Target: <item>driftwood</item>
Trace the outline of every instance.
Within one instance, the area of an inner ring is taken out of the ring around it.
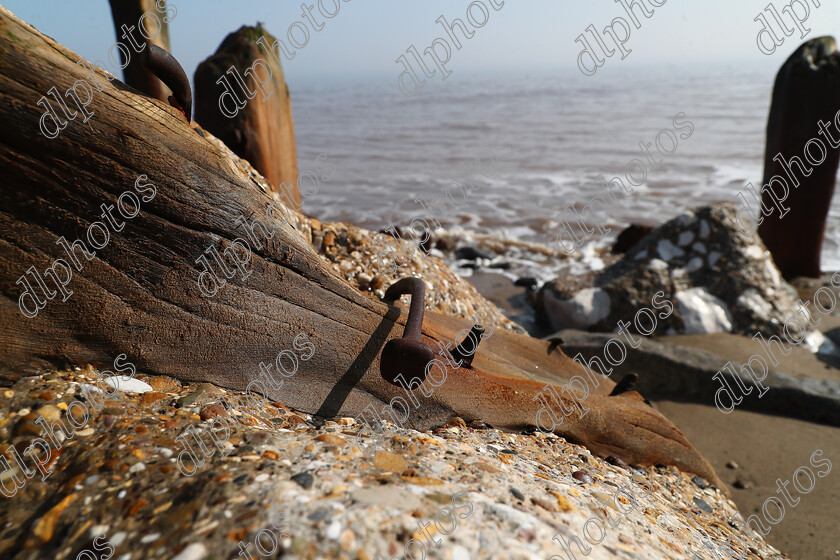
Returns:
[[[272,184],[272,190],[293,205],[299,207],[297,158],[290,96],[279,57],[268,50],[277,40],[259,26],[255,27],[245,26],[227,36],[214,54],[199,65],[195,73],[195,120],[205,129],[224,142],[232,151],[252,164]]]
[[[38,132],[42,109],[35,102],[54,85],[61,91],[87,75],[75,55],[0,8],[0,167],[3,185],[0,197],[0,365],[19,369],[39,360],[69,359],[110,365],[122,352],[139,370],[243,390],[259,373],[259,362],[271,362],[281,350],[292,348],[295,335],[306,332],[317,350],[279,390],[268,386],[268,397],[323,417],[360,414],[368,404],[376,408],[405,393],[379,376],[379,357],[386,340],[402,335],[407,315],[402,309],[366,298],[336,275],[289,224],[276,227],[274,236],[253,248],[247,279],[237,274],[211,298],[203,296],[196,284],[203,266],[196,263],[210,246],[223,254],[244,231],[237,224],[239,216],[264,216],[273,198],[236,165],[234,156],[193,129],[174,108],[140,94],[116,81],[104,84],[89,107],[96,113],[87,123],[73,121],[52,141]],[[547,382],[560,385],[575,375],[586,375],[577,364],[546,342],[497,329],[479,348],[471,369],[456,367],[430,397],[420,397],[406,424],[425,430],[455,416],[481,420],[498,428],[518,430],[533,427],[540,404],[533,399]],[[677,428],[631,391],[610,397],[614,383],[604,378],[583,403],[591,410],[582,418],[573,412],[555,431],[601,455],[613,455],[640,464],[667,462],[721,484],[714,471]],[[103,220],[101,204],[113,205],[143,174],[156,193],[90,261],[79,253],[82,271],[74,271],[66,302],[58,293],[31,319],[17,308],[23,288],[16,282],[31,266],[42,272],[58,258],[68,258],[56,239],[84,239],[91,222]],[[437,350],[436,341],[452,344],[458,331],[471,326],[468,321],[426,313],[421,339]],[[564,406],[575,410],[579,403],[560,393]]]
[[[767,126],[763,187],[761,195],[761,221],[758,232],[771,254],[783,277],[788,280],[802,276],[817,278],[821,275],[820,258],[826,221],[835,186],[840,150],[830,143],[840,140],[840,118],[834,125],[840,104],[840,58],[833,37],[821,37],[808,41],[799,47],[780,68],[775,82]],[[819,120],[828,123],[826,132],[820,134]],[[822,155],[817,143],[822,143],[825,151]],[[810,139],[816,139],[816,143],[808,146]],[[780,218],[782,210],[787,213]]]
[[[169,88],[142,64],[142,51],[138,54],[131,44],[132,40],[138,48],[146,43],[152,43],[167,51],[171,51],[169,42],[168,19],[165,0],[109,0],[117,39],[121,43],[129,50],[129,61],[123,71],[125,83],[145,94],[165,102],[172,93]],[[152,38],[148,39],[142,34],[144,30]],[[121,51],[122,64],[126,63]],[[145,27],[141,28],[141,17]]]

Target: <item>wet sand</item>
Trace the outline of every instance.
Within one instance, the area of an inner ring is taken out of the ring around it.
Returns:
[[[790,508],[787,503],[784,517],[778,525],[767,524],[771,529],[765,540],[797,559],[840,559],[840,428],[737,409],[727,416],[713,406],[667,401],[656,402],[657,408],[680,428],[728,484],[734,500],[745,517],[759,513],[766,499],[773,496],[783,499],[777,491],[776,479],[788,480],[799,466],[810,466],[809,460],[814,450],[821,449],[825,458],[832,462],[832,470],[823,478],[818,478],[814,489],[806,495],[790,494],[801,499],[796,507]],[[764,355],[760,343],[746,336],[726,333],[714,333],[701,335],[682,335],[666,337],[669,342],[710,351],[728,360],[744,362],[753,354]],[[794,376],[840,381],[837,359],[817,356],[801,346],[793,346],[788,356],[776,355],[779,363],[774,370]],[[824,317],[819,330],[830,331],[837,328],[838,317]],[[738,489],[731,485],[738,478],[747,481],[749,488]],[[726,467],[728,461],[735,461],[740,467],[734,470]],[[770,504],[771,515],[777,515],[776,509]]]
[[[836,560],[840,555],[840,429],[797,420],[737,410],[726,416],[712,406],[662,401],[655,403],[656,408],[675,423],[713,466],[721,478],[728,484],[732,496],[745,518],[759,512],[765,500],[773,495],[782,499],[776,488],[776,479],[789,480],[799,466],[810,466],[809,460],[815,449],[821,449],[832,464],[831,471],[823,478],[817,478],[814,488],[809,494],[800,495],[790,486],[791,496],[801,498],[795,508],[786,507],[784,518],[776,525],[767,524],[771,529],[765,540],[797,560]],[[734,488],[732,484],[739,477],[750,485],[745,489]],[[725,467],[728,461],[735,461],[740,468],[732,469]],[[776,509],[770,506],[771,515],[777,515]]]

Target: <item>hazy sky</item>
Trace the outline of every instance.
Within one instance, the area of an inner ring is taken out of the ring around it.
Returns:
[[[295,87],[313,78],[354,76],[394,84],[402,68],[394,61],[413,43],[421,52],[445,31],[435,20],[443,14],[447,19],[465,18],[468,0],[353,0],[342,2],[339,13],[318,32],[312,31],[307,45],[290,61],[284,61],[287,79]],[[490,10],[490,20],[459,50],[454,50],[448,67],[456,73],[530,71],[541,70],[581,76],[577,69],[577,56],[581,48],[574,40],[590,24],[601,30],[617,16],[628,18],[618,0],[506,0],[499,11]],[[762,26],[754,21],[769,0],[668,0],[647,19],[640,17],[641,29],[632,28],[627,47],[633,50],[623,62],[615,54],[590,80],[621,66],[641,68],[663,62],[727,61],[739,64],[778,67],[801,41],[797,31],[770,57],[759,53],[755,37]],[[198,63],[216,50],[224,36],[244,24],[254,25],[259,20],[278,38],[285,38],[288,27],[296,21],[303,21],[301,3],[296,0],[169,0],[179,11],[170,26],[173,53],[191,77]],[[106,59],[109,48],[116,40],[107,0],[0,0],[12,12],[89,60]],[[811,28],[808,38],[839,32],[840,3],[823,0],[819,9],[809,0],[810,14],[804,26]],[[333,6],[332,0],[325,0],[327,10]]]

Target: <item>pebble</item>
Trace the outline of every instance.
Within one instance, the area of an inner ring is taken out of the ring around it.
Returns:
[[[200,418],[204,421],[212,419],[218,417],[223,417],[227,416],[227,412],[222,405],[218,403],[213,404],[209,405],[202,408],[199,414]]]
[[[302,472],[292,476],[291,479],[305,489],[311,489],[314,483],[314,476],[308,472]]]
[[[178,380],[164,376],[155,376],[148,379],[147,383],[156,391],[168,393],[174,393],[181,390],[181,384]]]
[[[463,246],[455,250],[455,258],[461,260],[466,260],[491,259],[496,255],[488,251],[481,250],[471,246]]]
[[[492,512],[503,520],[511,523],[517,526],[519,530],[532,528],[539,523],[536,518],[532,515],[506,505],[498,503],[491,503],[487,504]]]
[[[373,278],[371,275],[364,273],[360,273],[357,277],[357,281],[361,289],[366,289],[370,287],[370,284]]]
[[[536,278],[532,277],[522,277],[517,279],[514,283],[514,285],[520,287],[524,287],[531,291],[536,291],[539,286],[539,282]]]
[[[188,407],[194,405],[199,399],[204,398],[208,400],[218,397],[222,397],[224,394],[221,389],[209,383],[198,383],[193,392],[179,399],[176,406],[180,408]]]
[[[330,510],[326,508],[319,508],[307,516],[308,519],[315,522],[321,521],[329,517]]]
[[[48,511],[36,522],[32,532],[33,536],[41,541],[41,543],[47,543],[52,539],[54,530],[59,517],[63,512],[76,498],[78,494],[70,494],[64,498],[57,504]]]
[[[575,471],[572,475],[575,479],[583,483],[592,484],[594,479],[587,473],[583,471]]]
[[[355,548],[355,536],[354,532],[350,529],[345,529],[341,534],[338,539],[341,547],[345,552],[348,552]]]
[[[729,461],[726,463],[726,467],[730,469],[739,469],[740,467],[738,463],[734,461]]]
[[[186,547],[171,560],[201,560],[207,556],[207,549],[205,545],[201,543],[192,543]]]
[[[100,525],[95,525],[90,528],[88,533],[90,538],[93,538],[103,533],[107,533],[111,526],[107,525],[98,524]]]
[[[61,412],[59,408],[53,405],[49,404],[41,407],[35,412],[48,421],[54,421],[59,420],[61,416]]]
[[[39,436],[41,435],[40,427],[32,421],[26,420],[27,421],[22,421],[17,424],[13,433],[18,436],[30,435]]]
[[[321,434],[314,439],[317,441],[327,443],[327,444],[339,446],[347,444],[347,440],[341,437],[334,434]]]
[[[704,489],[710,486],[710,484],[704,479],[698,476],[693,476],[692,478],[692,482],[696,485],[702,489]]]
[[[597,501],[598,506],[605,507],[609,507],[607,506],[613,505],[613,499],[610,495],[603,492],[597,491],[592,491],[592,495]]]
[[[510,490],[511,494],[518,500],[520,501],[524,501],[525,500],[525,496],[522,492],[522,491],[514,487],[511,487]]]
[[[144,463],[140,462],[138,462],[131,466],[128,470],[128,472],[132,473],[132,474],[144,471],[146,468]]]
[[[712,509],[710,505],[703,500],[694,496],[693,501],[698,508],[707,513],[712,513]]]
[[[445,423],[442,427],[447,428],[453,428],[466,429],[467,427],[466,422],[461,418],[456,416],[451,419]]]
[[[739,477],[734,481],[733,486],[738,489],[746,489],[750,487],[750,484],[744,479],[740,477]]]
[[[326,531],[326,538],[333,540],[338,539],[341,533],[342,527],[341,523],[337,521],[333,521],[328,527]]]
[[[145,393],[154,390],[151,386],[144,382],[134,378],[126,376],[110,376],[101,380],[104,384],[117,389],[119,391],[129,393]]]
[[[494,466],[489,464],[482,461],[478,461],[472,464],[473,467],[480,470],[491,473],[500,473],[504,471]]]
[[[374,458],[374,465],[381,470],[399,474],[406,470],[407,466],[404,460],[401,456],[384,450],[380,450],[375,453]]]
[[[545,509],[552,512],[556,512],[560,511],[556,500],[540,498],[531,498],[531,501]]]
[[[619,458],[614,456],[609,456],[605,459],[607,463],[615,466],[627,469],[630,469],[626,462]]]
[[[160,533],[154,533],[143,536],[140,540],[141,543],[146,544],[153,542],[160,538]]]

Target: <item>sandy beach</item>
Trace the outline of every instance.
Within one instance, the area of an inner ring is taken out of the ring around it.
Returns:
[[[826,458],[832,461],[832,470],[826,478],[818,479],[815,488],[801,499],[797,507],[787,510],[780,524],[772,525],[766,540],[794,558],[821,560],[832,560],[840,556],[840,537],[838,533],[838,504],[840,500],[840,475],[836,470],[840,465],[840,429],[787,418],[737,410],[726,416],[713,406],[669,401],[654,402],[657,409],[677,425],[712,464],[720,476],[728,483],[732,497],[746,518],[758,512],[767,498],[779,495],[776,490],[776,479],[789,479],[797,468],[807,464],[814,449],[822,449]],[[739,478],[747,482],[747,489],[734,488],[733,484]],[[730,469],[726,465],[731,462],[737,463],[738,469]]]

